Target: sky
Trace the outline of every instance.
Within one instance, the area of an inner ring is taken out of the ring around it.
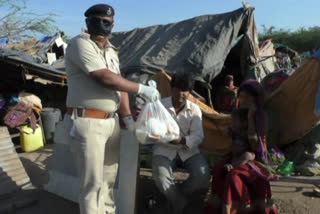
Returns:
[[[90,6],[100,3],[104,3],[112,5],[115,10],[115,24],[114,31],[127,31],[140,27],[145,27],[158,24],[165,24],[180,21],[202,15],[223,13],[235,10],[242,7],[241,0],[54,0],[50,1],[42,0],[27,0],[27,5],[30,10],[40,14],[55,13],[57,27],[71,37],[75,36],[81,32],[81,28],[85,26],[85,21],[84,13]],[[255,18],[258,31],[262,32],[262,24],[268,27],[273,26],[284,29],[295,30],[301,27],[310,27],[319,25],[320,15],[319,11],[320,5],[320,0],[247,0],[251,5],[255,7]]]

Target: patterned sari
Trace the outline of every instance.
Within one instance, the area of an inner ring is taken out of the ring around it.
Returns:
[[[232,169],[231,171],[227,172],[224,166],[228,163],[231,163],[232,157],[230,156],[215,165],[212,172],[212,196],[205,208],[205,214],[215,214],[222,213],[223,206],[231,206],[231,214],[277,214],[277,210],[271,199],[271,193],[270,180],[277,180],[278,176],[271,173],[258,161],[250,161],[247,163]],[[262,86],[256,80],[247,80],[240,86],[239,91],[241,91],[242,87],[246,87],[253,91],[256,96],[256,100],[255,100],[257,109],[255,115],[255,126],[258,139],[258,146],[256,152],[256,156],[262,163],[269,164],[265,132],[265,119],[263,110],[264,94]],[[240,106],[239,100],[237,105]]]
[[[251,161],[247,164],[241,165],[233,169],[229,172],[226,172],[224,165],[231,162],[231,157],[228,158],[218,163],[214,168],[212,172],[213,179],[212,182],[212,198],[205,208],[205,214],[215,214],[222,213],[222,208],[227,205],[231,206],[231,214],[277,214],[277,210],[271,199],[271,190],[269,181],[276,178],[271,174],[257,161]]]

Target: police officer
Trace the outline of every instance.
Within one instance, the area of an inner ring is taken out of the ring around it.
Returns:
[[[133,82],[127,80],[120,75],[118,52],[116,48],[109,42],[108,37],[111,33],[114,23],[114,10],[111,6],[104,4],[98,4],[89,8],[85,13],[86,18],[87,32],[82,33],[71,40],[66,51],[65,61],[68,84],[67,103],[67,114],[65,119],[70,125],[70,139],[71,149],[74,155],[80,179],[80,189],[79,202],[81,214],[96,214],[115,213],[115,208],[113,195],[113,191],[119,160],[119,136],[120,132],[118,115],[115,113],[118,109],[129,130],[134,130],[134,123],[131,116],[127,92],[141,94],[152,100],[157,100],[160,96],[158,91],[154,88]]]

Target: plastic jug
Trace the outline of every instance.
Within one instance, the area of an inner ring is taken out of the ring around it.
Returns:
[[[44,145],[43,141],[43,137],[41,128],[37,123],[37,126],[34,134],[32,128],[26,125],[19,128],[21,128],[20,135],[20,144],[23,151],[27,152],[34,151],[43,147]]]
[[[294,165],[293,161],[285,160],[283,163],[277,170],[278,173],[284,176],[289,176],[290,174],[294,169]]]

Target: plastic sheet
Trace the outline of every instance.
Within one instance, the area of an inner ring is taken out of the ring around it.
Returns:
[[[179,126],[159,100],[158,101],[147,103],[145,106],[139,116],[136,123],[136,136],[139,142],[143,144],[162,143],[167,143],[178,138],[180,134]]]

